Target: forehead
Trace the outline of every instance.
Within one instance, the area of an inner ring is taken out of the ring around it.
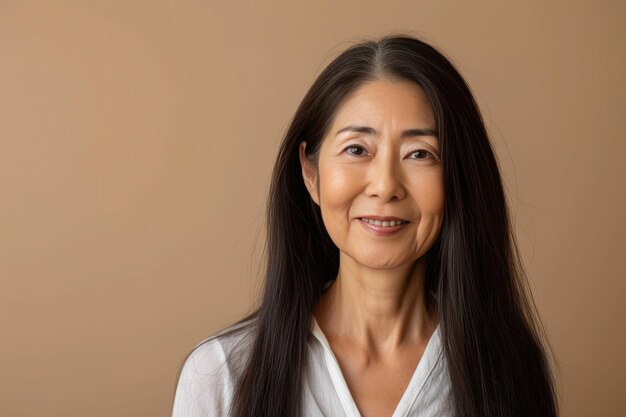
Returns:
[[[378,80],[368,82],[357,88],[337,110],[333,124],[335,126],[349,122],[365,122],[384,125],[388,127],[401,129],[407,126],[417,128],[435,128],[435,122],[431,107],[425,94],[421,87],[415,83],[407,81],[397,81]]]

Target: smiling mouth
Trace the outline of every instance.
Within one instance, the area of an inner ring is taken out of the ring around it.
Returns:
[[[376,220],[363,217],[362,217],[358,219],[360,220],[369,223],[370,225],[386,227],[392,227],[397,226],[403,224],[410,223],[407,221],[398,219],[394,220]]]

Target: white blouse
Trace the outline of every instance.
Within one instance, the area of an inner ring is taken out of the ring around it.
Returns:
[[[172,417],[227,417],[234,389],[234,382],[238,374],[236,365],[243,363],[240,356],[226,354],[243,346],[243,353],[250,347],[248,335],[252,327],[247,327],[240,331],[222,336],[226,331],[244,327],[244,322],[225,330],[199,344],[192,352],[184,363],[178,382],[174,400]],[[334,353],[314,317],[312,317],[311,330],[313,337],[308,342],[308,359],[303,386],[303,417],[362,417],[350,392]],[[449,403],[450,383],[443,353],[439,325],[431,337],[406,389],[394,412],[392,417],[417,417],[452,416],[452,408]]]

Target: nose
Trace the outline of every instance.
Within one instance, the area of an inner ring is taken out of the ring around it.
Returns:
[[[391,152],[386,155],[380,152],[370,164],[368,172],[368,183],[366,189],[366,195],[374,197],[379,197],[385,202],[391,201],[395,199],[401,199],[405,197],[406,191],[401,176],[402,174],[399,165],[399,161],[396,160]]]

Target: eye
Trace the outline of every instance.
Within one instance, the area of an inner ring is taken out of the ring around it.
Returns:
[[[351,155],[356,156],[361,156],[365,150],[362,146],[356,145],[351,145],[344,149],[344,151]]]
[[[416,157],[410,158],[419,160],[435,158],[431,152],[421,149],[413,151],[409,154],[412,155],[417,155]]]

